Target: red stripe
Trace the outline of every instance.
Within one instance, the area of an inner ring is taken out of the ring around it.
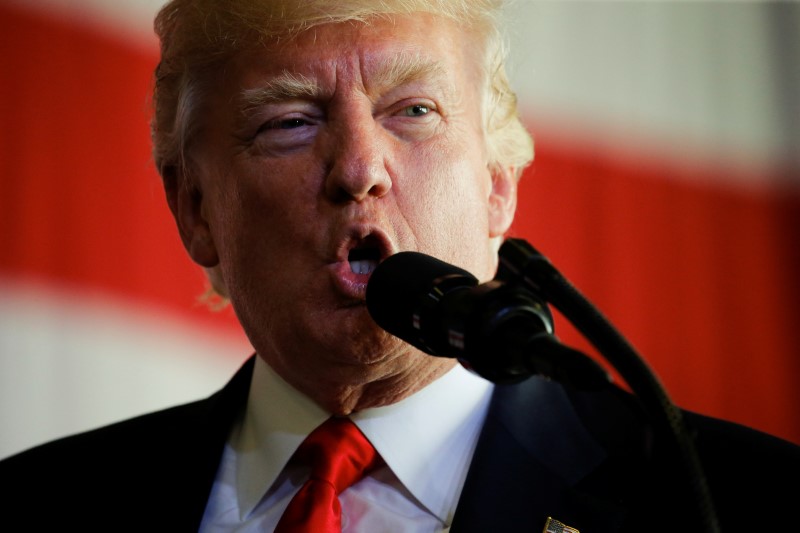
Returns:
[[[0,130],[0,156],[2,175],[0,190],[0,273],[51,280],[70,285],[83,285],[172,309],[199,319],[220,323],[220,318],[193,304],[203,289],[204,277],[183,250],[161,190],[160,180],[151,162],[148,120],[148,102],[152,72],[158,59],[152,54],[68,23],[0,5],[0,28],[4,49],[0,57],[4,83],[0,84],[0,113],[5,124]],[[224,313],[222,324],[237,328],[232,313]]]

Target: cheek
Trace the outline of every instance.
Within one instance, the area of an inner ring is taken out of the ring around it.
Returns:
[[[224,276],[237,283],[265,275],[264,270],[278,263],[275,258],[283,255],[281,250],[286,244],[300,239],[298,231],[304,224],[308,226],[313,218],[302,210],[310,204],[299,195],[307,189],[301,186],[292,187],[288,184],[292,175],[289,169],[275,166],[270,173],[264,170],[263,165],[233,165],[228,176],[224,195],[220,197],[215,214],[217,226],[214,230],[214,238],[220,253],[220,259]]]
[[[447,147],[421,153],[414,161],[413,169],[406,169],[403,183],[399,184],[397,194],[402,203],[401,209],[417,240],[419,250],[479,273],[485,272],[485,252],[489,235],[488,224],[488,200],[491,187],[491,178],[485,164],[480,158],[480,154],[465,148],[459,149]]]

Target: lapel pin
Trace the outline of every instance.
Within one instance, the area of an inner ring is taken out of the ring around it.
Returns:
[[[551,517],[548,517],[544,528],[542,533],[580,533],[578,529],[569,526]]]

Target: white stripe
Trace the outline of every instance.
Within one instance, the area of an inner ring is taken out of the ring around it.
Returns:
[[[783,157],[791,157],[800,165],[800,154],[795,147],[800,120],[797,112],[800,94],[794,94],[798,81],[789,79],[800,61],[800,45],[795,32],[800,25],[800,5],[790,6],[772,2],[551,2],[529,1],[515,2],[511,8],[513,82],[521,97],[521,104],[534,119],[533,126],[573,123],[574,129],[592,132],[592,139],[608,144],[648,142],[655,148],[678,157],[700,153],[730,161],[762,165]],[[779,18],[792,18],[781,23]]]
[[[207,396],[221,387],[252,352],[243,337],[211,331],[206,325],[195,325],[158,310],[101,296],[87,294],[87,290],[65,291],[41,286],[12,284],[0,281],[0,432],[0,457],[44,441],[146,412]]]

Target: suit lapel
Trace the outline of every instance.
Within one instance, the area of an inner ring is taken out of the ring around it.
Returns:
[[[451,531],[457,533],[484,531],[542,531],[548,515],[579,530],[593,532],[617,532],[623,519],[623,510],[612,503],[582,490],[579,483],[603,465],[606,459],[606,451],[585,428],[563,388],[556,383],[535,377],[518,384],[497,386],[456,513]]]
[[[186,526],[195,532],[200,525],[216,475],[227,438],[236,419],[244,410],[248,395],[255,358],[251,357],[222,389],[207,399],[187,407],[192,411],[185,413],[188,421],[187,430],[174,444],[173,453],[167,453],[163,456],[172,463],[164,468],[174,473],[173,479],[181,480],[181,485],[174,493],[172,503],[175,517],[182,516],[186,518]]]

